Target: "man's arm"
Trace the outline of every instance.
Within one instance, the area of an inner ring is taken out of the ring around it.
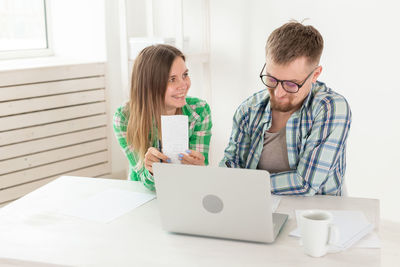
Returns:
[[[307,139],[305,147],[300,156],[297,168],[296,170],[274,174],[271,174],[271,191],[276,194],[292,194],[313,195],[319,192],[321,187],[325,186],[324,194],[335,194],[340,189],[345,169],[345,152],[346,142],[351,122],[351,112],[347,102],[344,98],[336,99],[328,97],[321,101],[320,111],[314,120],[310,135]]]
[[[240,106],[235,113],[233,117],[233,124],[230,139],[227,147],[224,152],[224,158],[220,161],[219,166],[224,167],[226,166],[234,168],[245,168],[246,161],[249,151],[250,143],[250,138],[248,132],[248,128],[249,118],[248,113],[243,112]]]

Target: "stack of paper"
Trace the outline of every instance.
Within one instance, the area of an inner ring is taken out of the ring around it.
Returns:
[[[347,249],[355,244],[370,233],[374,229],[374,225],[367,220],[365,216],[362,211],[340,210],[328,210],[333,215],[333,219],[332,223],[336,225],[339,230],[339,241],[336,246],[333,247],[333,250],[341,251]],[[379,248],[380,244],[376,236],[369,236],[378,241],[373,244],[370,242],[368,242],[368,247],[372,247]],[[299,227],[296,229],[289,234],[296,237],[301,237]],[[296,210],[296,217],[298,223],[299,221],[299,215],[305,210]]]
[[[155,195],[128,191],[115,188],[111,188],[84,199],[76,202],[67,207],[61,209],[60,213],[67,215],[76,217],[87,220],[95,221],[103,223],[107,223],[155,198]]]
[[[275,213],[279,205],[281,200],[281,196],[273,195],[271,195],[272,212]]]

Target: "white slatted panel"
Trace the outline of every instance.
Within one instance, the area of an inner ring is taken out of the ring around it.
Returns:
[[[52,81],[70,80],[72,79],[94,77],[104,76],[105,72],[105,63],[99,63],[97,64],[89,64],[75,65],[65,66],[47,67],[14,71],[4,71],[0,72],[0,87],[23,85],[23,84],[46,83]]]
[[[81,131],[69,133],[64,134],[36,140],[18,143],[13,145],[5,146],[0,147],[0,160],[4,160],[10,158],[18,157],[23,155],[36,153],[57,148],[71,145],[75,144],[89,141],[95,139],[105,138],[107,134],[106,126],[105,127],[97,128]]]
[[[59,177],[63,175],[79,176],[84,177],[98,177],[103,176],[109,173],[109,166],[106,162],[105,164],[101,164],[90,167],[85,168],[74,171],[69,171],[68,173],[60,174],[32,182],[13,187],[6,189],[1,190],[0,199],[0,208],[4,202],[4,204],[8,204],[10,201],[15,200],[34,190]]]
[[[106,148],[107,144],[106,139],[100,139],[100,140],[74,145],[68,146],[61,148],[47,151],[19,157],[4,161],[0,161],[0,177],[2,175],[20,170],[27,169],[34,167],[48,164],[50,162],[55,162],[79,156],[84,152],[88,154],[93,153],[98,151],[102,151]]]
[[[10,203],[14,200],[16,199],[14,199],[12,200],[1,203],[0,204],[0,208]]]
[[[55,109],[48,111],[41,111],[30,113],[12,116],[0,117],[0,132],[15,129],[36,125],[49,123],[66,120],[99,114],[104,114],[106,111],[106,107],[104,103],[95,103],[93,104],[89,104],[71,107]]]
[[[19,129],[12,131],[3,132],[0,136],[0,146],[9,145],[28,140],[31,140],[65,133],[65,129],[69,129],[69,131],[76,131],[88,129],[102,126],[106,126],[107,120],[106,115],[102,114],[98,115],[70,120],[48,124],[37,126],[27,128]],[[1,118],[0,121],[1,124]]]
[[[104,89],[97,89],[99,90],[79,92],[74,93],[43,97],[28,99],[23,100],[11,101],[0,103],[0,116],[5,116],[17,114],[22,113],[33,112],[39,110],[46,110],[50,109],[76,105],[96,102],[105,101]]]
[[[62,175],[71,175],[95,177],[110,173],[110,159],[105,94],[105,65],[101,63],[51,67],[13,71],[0,72],[0,206],[18,198]]]
[[[58,81],[43,83],[39,83],[24,85],[5,87],[0,92],[0,101],[8,101],[12,100],[25,99],[31,97],[45,96],[52,95],[61,94],[67,92],[74,92],[95,89],[104,88],[105,80],[104,82],[104,77],[100,76],[101,77],[85,78],[79,79]]]
[[[86,156],[79,157],[52,163],[37,167],[26,170],[11,173],[6,175],[0,176],[0,188],[6,188],[11,187],[15,185],[16,181],[20,184],[47,177],[52,176],[74,170],[80,169],[85,167],[103,163],[107,162],[107,152],[97,152],[99,153],[90,154]]]

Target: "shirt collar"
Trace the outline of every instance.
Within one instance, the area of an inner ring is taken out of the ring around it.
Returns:
[[[191,136],[193,134],[195,125],[197,120],[200,119],[200,115],[196,112],[194,107],[186,103],[182,108],[182,114],[188,116],[189,128],[189,136]]]
[[[305,108],[309,106],[310,103],[315,90],[316,90],[316,83],[313,83],[310,91],[307,96],[304,100],[300,109],[299,109],[292,114],[292,116],[297,117],[302,113],[303,113]]]
[[[272,121],[271,102],[270,104],[270,96],[268,93],[266,101],[267,102],[266,106],[264,110],[263,117],[262,117],[260,122],[263,123],[268,123]]]
[[[185,104],[182,108],[182,114],[187,115],[189,120],[189,122],[194,121],[195,121],[200,118],[200,115],[196,112],[195,108],[188,104]]]

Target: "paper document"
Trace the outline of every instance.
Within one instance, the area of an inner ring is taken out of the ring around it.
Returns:
[[[276,212],[277,209],[279,205],[281,198],[280,196],[275,195],[271,195],[272,211],[273,213]]]
[[[120,216],[134,209],[155,198],[155,195],[135,192],[112,188],[96,194],[86,199],[78,201],[71,206],[59,211],[63,214],[78,217],[83,219],[105,223],[107,223]]]
[[[374,224],[370,223],[366,218],[363,212],[355,210],[327,210],[333,215],[333,219],[332,223],[338,227],[339,231],[339,241],[335,249],[338,251],[344,250],[356,244],[357,244],[357,247],[380,248],[380,244],[379,240],[376,235],[369,235],[374,228]],[[289,234],[292,236],[301,237],[299,228],[297,228]],[[305,210],[296,210],[296,219],[299,223],[299,216]],[[363,240],[363,242],[357,243],[365,237],[367,237],[371,240]]]
[[[162,140],[162,152],[171,159],[172,163],[180,164],[181,163],[178,157],[178,153],[185,153],[186,150],[188,150],[189,139],[188,134],[188,117],[185,115],[173,115],[171,116],[161,116]]]
[[[358,248],[381,248],[381,242],[378,236],[375,232],[371,232],[368,234],[359,241],[353,245],[353,247]]]

